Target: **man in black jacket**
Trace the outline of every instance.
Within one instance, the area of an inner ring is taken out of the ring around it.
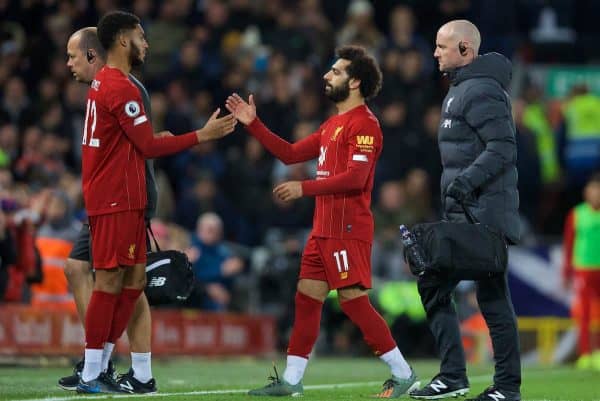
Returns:
[[[442,26],[437,33],[434,57],[438,60],[440,70],[450,78],[451,86],[442,106],[438,137],[443,169],[441,181],[442,204],[446,218],[451,222],[467,222],[463,205],[478,221],[501,231],[508,243],[517,243],[520,235],[517,182],[515,129],[511,112],[511,103],[507,90],[511,76],[511,62],[497,52],[479,56],[480,34],[475,25],[465,20],[454,20]],[[458,321],[451,295],[461,278],[459,274],[445,277],[427,273],[419,277],[419,291],[427,313],[427,318],[441,357],[440,373],[425,387],[411,393],[412,397],[422,399],[437,399],[466,394],[469,390],[464,351],[462,347]],[[472,400],[507,401],[520,400],[521,373],[518,335],[516,319],[510,296],[506,274],[497,274],[477,281],[477,300],[489,328],[493,346],[495,365],[494,384]]]

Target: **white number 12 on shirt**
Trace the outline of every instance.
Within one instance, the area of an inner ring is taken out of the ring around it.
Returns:
[[[337,251],[333,253],[334,258],[335,257],[338,270],[341,274],[342,271],[348,271],[349,267],[347,255],[347,251],[345,249],[343,250]],[[340,257],[341,255],[341,259],[340,261]]]
[[[91,118],[91,122],[90,137],[89,146],[94,147],[99,147],[100,143],[99,139],[93,137],[96,126],[97,120],[96,105],[95,101],[88,99],[87,103],[85,119],[84,124],[84,130],[82,144],[85,145],[87,144],[88,122],[88,118]]]

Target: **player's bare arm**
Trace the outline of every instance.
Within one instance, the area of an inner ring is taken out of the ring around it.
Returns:
[[[244,101],[237,93],[234,93],[228,97],[226,101],[226,108],[237,120],[241,122],[245,125],[249,125],[256,117],[256,104],[255,106],[253,95],[249,96],[248,102]]]
[[[302,183],[301,181],[289,181],[278,185],[273,189],[273,193],[282,201],[292,201],[299,198],[303,196]]]
[[[199,143],[221,138],[233,132],[237,123],[236,117],[232,114],[229,114],[222,117],[217,117],[222,109],[218,108],[213,113],[203,128],[196,130],[196,133]]]

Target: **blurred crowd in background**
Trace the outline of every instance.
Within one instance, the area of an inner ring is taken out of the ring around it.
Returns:
[[[322,76],[334,61],[336,45],[361,44],[380,61],[384,82],[382,92],[369,105],[380,121],[384,136],[383,152],[377,168],[372,208],[377,223],[372,266],[377,290],[373,294],[390,323],[402,327],[394,332],[408,342],[422,341],[425,328],[416,289],[410,285],[412,278],[399,251],[397,225],[441,219],[439,198],[441,166],[437,144],[440,106],[449,82],[438,73],[433,53],[437,28],[450,19],[467,18],[479,27],[482,37],[481,53],[497,51],[512,59],[515,66],[512,94],[517,131],[519,182],[525,242],[559,240],[567,210],[581,200],[581,190],[587,178],[600,164],[600,97],[582,83],[568,88],[564,96],[550,98],[533,66],[571,63],[577,65],[599,62],[600,1],[539,0],[334,0],[168,0],[162,1],[0,0],[0,302],[36,302],[36,287],[57,285],[57,296],[65,295],[66,281],[60,269],[85,215],[81,192],[81,139],[87,87],[75,81],[66,66],[66,41],[76,29],[94,25],[106,11],[121,8],[139,15],[150,46],[147,61],[137,74],[151,94],[152,120],[155,132],[168,130],[177,135],[201,127],[231,92],[256,96],[259,117],[278,135],[292,142],[311,134],[334,110],[323,94]],[[314,178],[315,162],[286,166],[275,160],[239,125],[235,132],[221,141],[201,144],[190,150],[155,162],[159,192],[157,217],[152,223],[161,247],[187,250],[200,284],[186,306],[215,311],[263,312],[278,315],[282,329],[290,326],[290,311],[302,247],[312,223],[313,198],[303,198],[292,203],[281,203],[270,194],[277,182]],[[338,349],[348,348],[352,334],[337,329],[327,340]],[[330,304],[328,324],[337,326],[340,316],[334,303]],[[404,293],[409,301],[399,306],[397,293]],[[466,292],[463,311],[469,311],[470,295]],[[424,351],[432,345],[414,345]]]

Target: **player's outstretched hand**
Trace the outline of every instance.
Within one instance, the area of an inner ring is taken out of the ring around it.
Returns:
[[[227,109],[234,117],[245,125],[249,125],[256,117],[256,106],[254,102],[253,95],[249,95],[248,103],[243,100],[237,93],[234,93],[228,97],[225,105]]]
[[[222,117],[218,117],[221,108],[218,108],[211,116],[202,129],[197,131],[196,130],[199,142],[200,142],[222,138],[232,132],[235,128],[237,121],[235,117],[231,114],[226,115]]]
[[[276,186],[273,190],[273,192],[277,197],[283,201],[291,201],[299,198],[303,196],[302,186],[300,181],[288,181],[290,182],[285,182]]]

